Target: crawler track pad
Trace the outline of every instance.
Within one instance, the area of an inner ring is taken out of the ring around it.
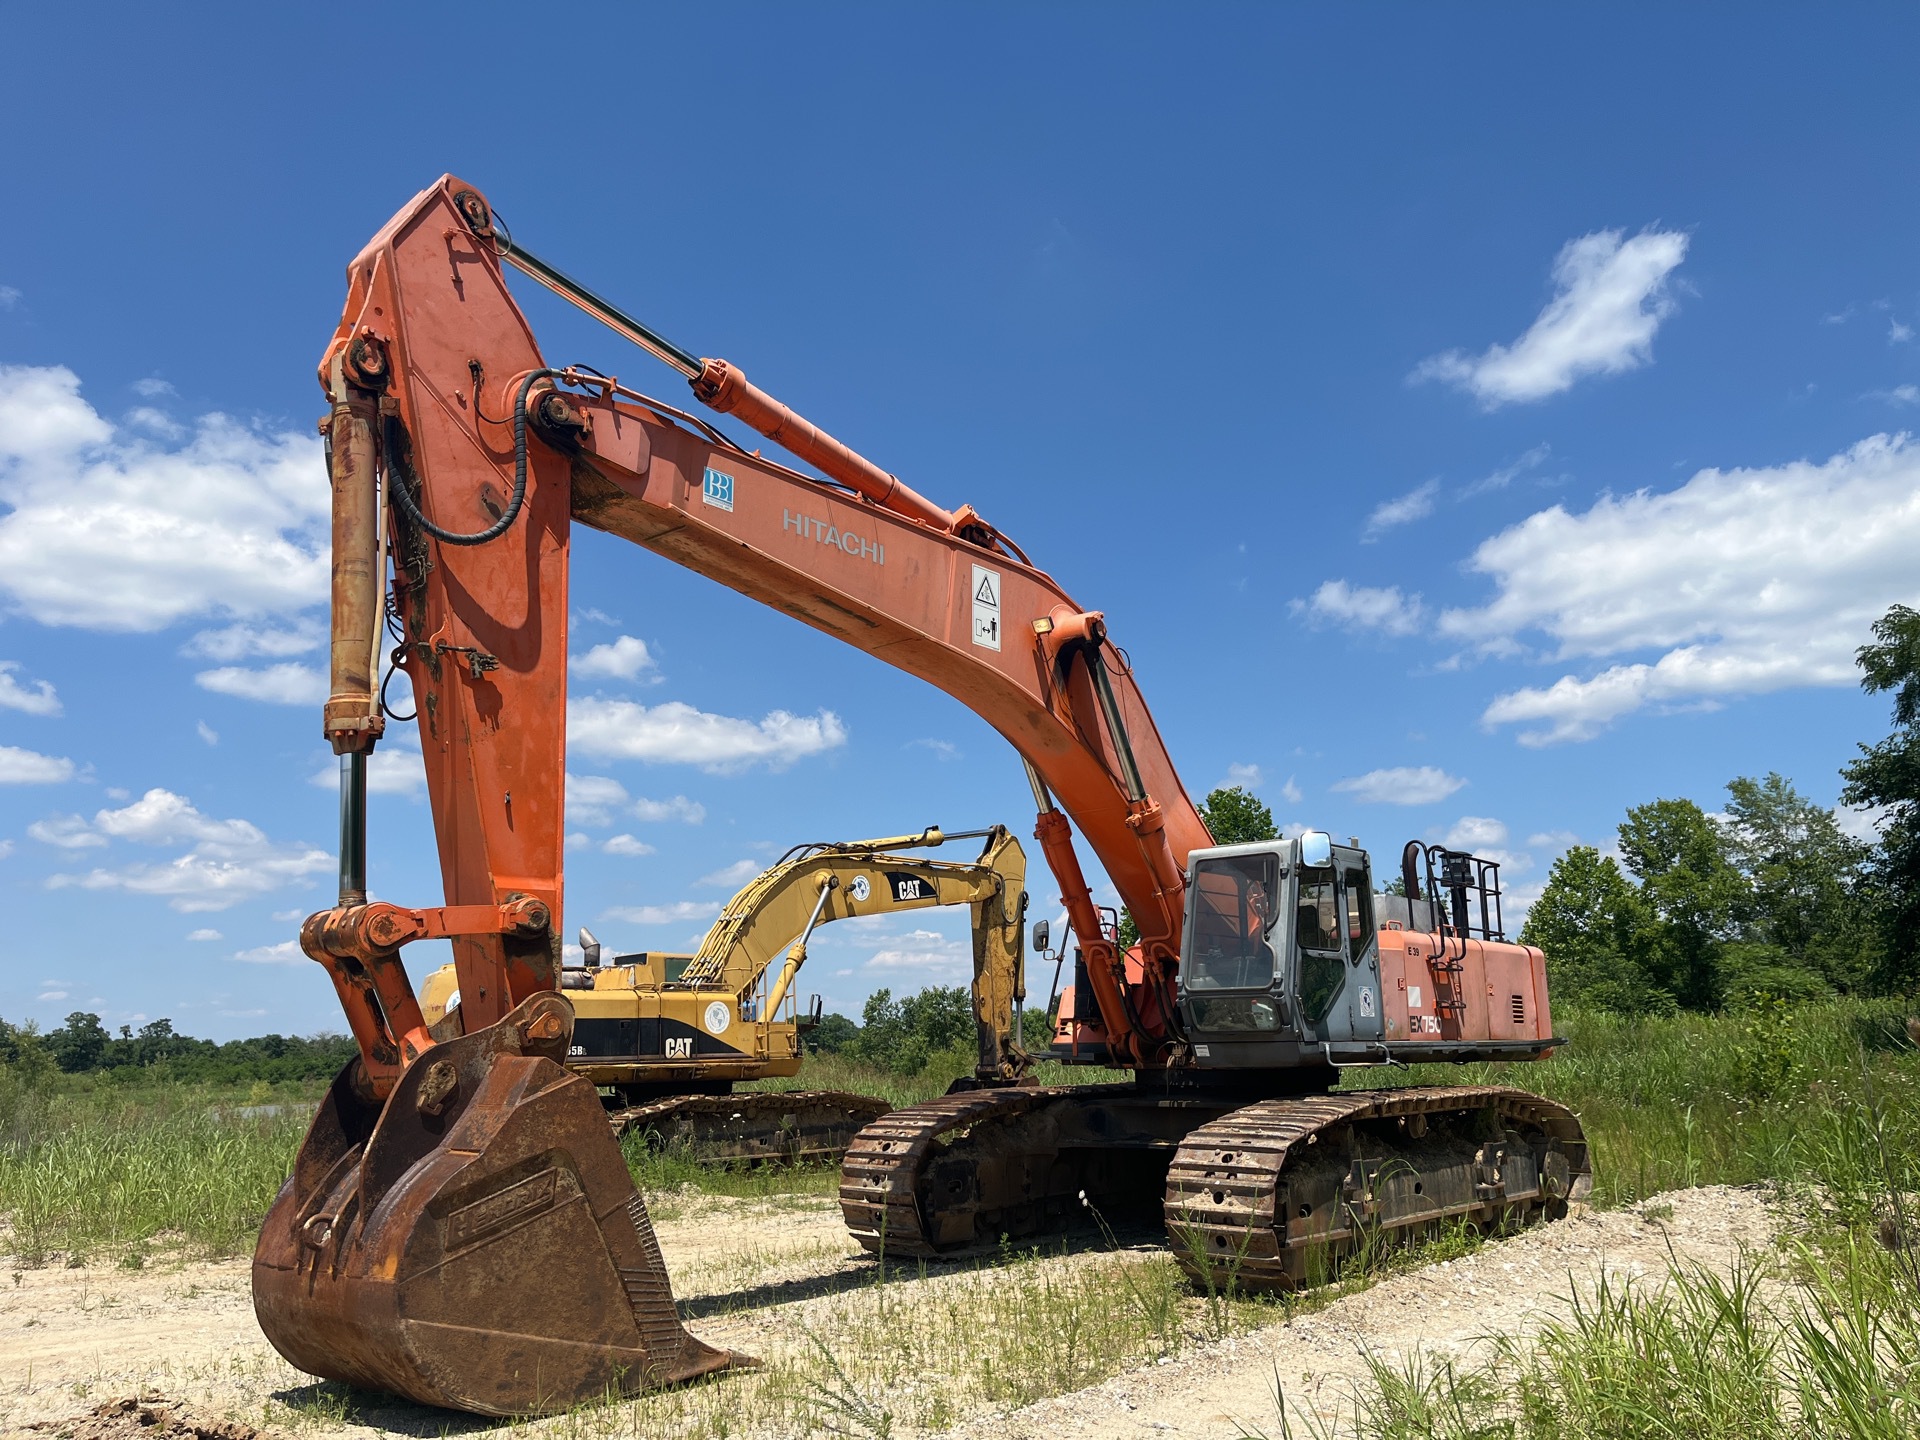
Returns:
[[[383,1107],[356,1094],[352,1064],[336,1079],[265,1222],[251,1270],[256,1313],[266,1337],[291,1364],[316,1375],[481,1415],[532,1415],[603,1397],[682,1382],[744,1362],[689,1335],[681,1324],[645,1206],[631,1182],[593,1086],[556,1064],[571,1033],[572,1008],[552,994],[535,996],[495,1026],[436,1046],[405,1072]]]

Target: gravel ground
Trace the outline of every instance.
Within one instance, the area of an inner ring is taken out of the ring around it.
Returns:
[[[1468,1356],[1486,1335],[1520,1333],[1608,1276],[1658,1284],[1672,1258],[1723,1269],[1773,1238],[1777,1222],[1758,1190],[1717,1187],[1672,1193],[1629,1211],[1580,1211],[1566,1221],[1484,1246],[1465,1258],[1394,1277],[1288,1322],[1186,1350],[1177,1357],[1020,1410],[973,1414],[950,1433],[985,1440],[1048,1436],[1127,1437],[1278,1435],[1275,1377],[1294,1413],[1334,1422],[1363,1372],[1363,1348],[1394,1359],[1422,1347],[1435,1356]],[[254,1323],[244,1261],[148,1266],[0,1271],[0,1435],[112,1437],[166,1433],[118,1401],[161,1394],[175,1434],[212,1434],[222,1425],[257,1427],[264,1435],[434,1435],[486,1427],[407,1404],[361,1412],[355,1425],[315,1410],[311,1381],[274,1355]],[[682,1198],[657,1229],[689,1326],[711,1342],[762,1354],[789,1343],[793,1317],[825,1288],[851,1294],[843,1281],[870,1264],[847,1238],[831,1196],[756,1202]]]

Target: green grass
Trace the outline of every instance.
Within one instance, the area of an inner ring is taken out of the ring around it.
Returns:
[[[1920,1094],[1920,1059],[1900,1028],[1903,1012],[1893,1006],[1841,1003],[1739,1016],[1634,1020],[1576,1013],[1560,1017],[1571,1044],[1543,1063],[1349,1071],[1348,1085],[1504,1083],[1567,1102],[1581,1115],[1594,1149],[1595,1203],[1611,1207],[1686,1186],[1771,1180],[1822,1187],[1829,1204],[1847,1209],[1855,1224],[1871,1212],[1883,1152],[1920,1156],[1920,1106],[1882,1107],[1878,1133],[1866,1123],[1878,1097]],[[153,1246],[209,1256],[243,1253],[285,1173],[319,1093],[318,1087],[129,1086],[87,1077],[63,1077],[29,1086],[0,1068],[0,1212],[11,1226],[10,1248],[31,1264],[56,1256],[137,1259]],[[838,1172],[831,1166],[726,1171],[629,1147],[634,1179],[658,1208],[685,1188],[745,1198],[832,1193]],[[797,1077],[757,1084],[755,1090],[842,1089],[874,1094],[899,1107],[936,1096],[973,1064],[969,1053],[938,1054],[918,1075],[899,1076],[835,1056],[810,1056]],[[1041,1083],[1099,1083],[1120,1073],[1045,1063]],[[248,1102],[282,1104],[279,1114],[247,1117],[234,1112]],[[1920,1173],[1908,1170],[1906,1188],[1920,1191]]]
[[[249,1251],[266,1210],[289,1170],[318,1095],[221,1087],[91,1087],[66,1092],[15,1094],[0,1113],[0,1211],[12,1229],[6,1244],[25,1264],[43,1264],[57,1255],[75,1264],[101,1257],[139,1266],[153,1247],[195,1257],[217,1257]],[[240,1114],[244,1107],[279,1104],[271,1113]]]
[[[1631,1204],[1663,1191],[1705,1185],[1818,1179],[1858,1191],[1867,1157],[1859,1151],[1863,1108],[1877,1097],[1920,1094],[1920,1056],[1904,1036],[1902,1008],[1888,1003],[1839,1002],[1741,1015],[1634,1019],[1604,1014],[1563,1013],[1555,1026],[1571,1043],[1543,1062],[1349,1070],[1347,1088],[1413,1084],[1499,1084],[1525,1089],[1569,1105],[1580,1117],[1592,1149],[1595,1204],[1604,1208]],[[1887,1115],[1888,1139],[1901,1154],[1920,1154],[1920,1108],[1904,1105]]]

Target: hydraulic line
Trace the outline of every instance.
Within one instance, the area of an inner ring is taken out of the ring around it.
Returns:
[[[515,457],[515,480],[508,506],[491,525],[480,531],[465,534],[444,529],[425,517],[411,491],[411,483],[418,483],[409,463],[402,461],[397,417],[388,417],[385,440],[390,470],[406,470],[390,488],[410,521],[443,543],[458,546],[475,546],[495,540],[511,527],[523,506],[528,476],[526,401],[532,385],[540,379],[558,376],[563,372],[551,369],[532,370],[524,377],[516,395],[513,416]]]

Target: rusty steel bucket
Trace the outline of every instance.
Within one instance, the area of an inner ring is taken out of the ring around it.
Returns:
[[[748,1361],[695,1339],[679,1321],[657,1241],[592,1084],[562,1068],[574,1016],[562,996],[535,995],[494,1026],[436,1045],[402,1073],[384,1106],[363,1096],[354,1062],[334,1081],[263,1227],[251,1270],[256,1316],[269,1341],[293,1366],[319,1376],[480,1415],[534,1415],[613,1395],[680,1383]]]

